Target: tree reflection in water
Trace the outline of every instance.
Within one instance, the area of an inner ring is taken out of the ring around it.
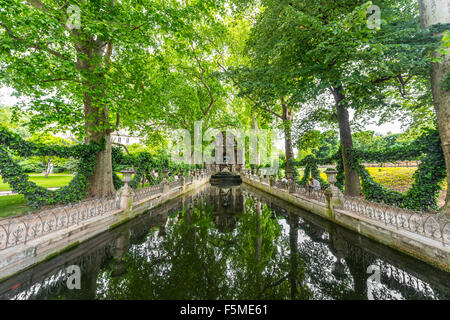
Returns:
[[[188,207],[180,217],[171,217],[165,227],[165,235],[161,238],[158,231],[152,230],[143,244],[132,246],[128,253],[121,258],[125,264],[126,274],[119,278],[110,276],[115,268],[102,272],[97,290],[99,298],[114,299],[275,299],[304,298],[308,295],[301,290],[303,264],[298,254],[291,254],[290,244],[297,243],[296,239],[290,241],[289,236],[284,235],[277,219],[273,219],[271,211],[252,199],[248,199],[244,213],[239,215],[234,229],[222,233],[215,224],[217,212],[214,207],[203,202]]]
[[[450,299],[449,275],[352,232],[246,186],[221,188],[209,187],[191,196],[182,196],[132,221],[81,245],[72,251],[28,270],[0,284],[0,299],[261,299],[367,299],[369,295],[375,299]],[[74,264],[82,267],[81,290],[67,290],[65,268]],[[368,287],[367,267],[377,265],[381,271],[381,285]]]

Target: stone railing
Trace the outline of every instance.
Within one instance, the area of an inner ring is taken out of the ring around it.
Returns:
[[[325,204],[327,202],[325,192],[322,190],[309,190],[305,187],[301,185],[297,184],[295,184],[295,186],[294,195],[298,195],[311,199],[318,201]]]
[[[308,198],[312,200],[315,200],[325,204],[326,202],[326,196],[323,190],[309,190],[303,186],[296,184],[292,182],[280,180],[274,180],[272,187],[288,192],[295,196],[300,196]],[[259,176],[252,174],[248,174],[244,172],[242,175],[251,180],[257,182],[270,186],[270,178],[262,178]]]
[[[283,181],[275,181],[275,182],[273,186],[274,187],[284,190],[287,190],[287,183]]]
[[[67,205],[43,210],[12,218],[0,220],[0,251],[12,247],[26,243],[30,241],[58,231],[82,224],[82,223],[95,217],[102,216],[121,209],[120,206],[120,197],[116,196],[115,197],[83,201],[72,205]]]
[[[169,182],[169,189],[171,190],[182,186],[182,182],[180,178],[179,180],[175,181]]]
[[[155,185],[139,189],[133,191],[133,201],[136,202],[140,201],[144,199],[149,198],[155,195],[163,192],[163,184],[157,184],[159,185]]]
[[[118,191],[114,197],[107,198],[87,200],[73,204],[65,205],[29,213],[11,218],[0,219],[0,251],[19,245],[26,244],[30,241],[63,230],[78,226],[96,217],[111,215],[121,211],[132,210],[132,203],[141,203],[159,194],[169,193],[173,190],[185,187],[208,176],[206,171],[200,170],[196,176],[181,177],[176,181],[169,182],[166,180],[160,184],[134,190],[130,189],[127,185]]]
[[[450,244],[450,220],[442,218],[435,214],[431,214],[419,213],[409,210],[370,201],[364,199],[344,196],[343,204],[336,210],[344,210],[384,223],[382,224],[393,226],[398,229],[402,229],[436,240],[441,241],[445,245]]]
[[[450,244],[450,219],[442,218],[435,214],[420,213],[396,207],[369,201],[362,198],[356,198],[344,196],[337,188],[333,186],[335,195],[340,194],[339,199],[335,199],[331,193],[328,200],[325,190],[319,190],[311,191],[302,186],[292,182],[274,181],[269,179],[269,183],[263,183],[273,188],[279,189],[295,197],[305,198],[317,201],[323,204],[323,206],[331,209],[343,213],[348,212],[388,225],[397,229],[402,229],[435,240],[440,241],[444,246]],[[253,182],[262,183],[256,174],[244,173],[242,175]],[[335,203],[330,206],[330,202]]]

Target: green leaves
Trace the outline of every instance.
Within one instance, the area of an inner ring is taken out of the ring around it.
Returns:
[[[95,157],[98,151],[102,150],[102,146],[97,144],[65,146],[63,145],[52,145],[23,140],[19,135],[9,132],[5,127],[0,127],[0,170],[3,181],[8,182],[14,191],[24,195],[29,206],[36,208],[45,205],[51,205],[76,202],[84,199],[88,185],[89,179],[93,172],[95,164]],[[7,147],[22,157],[41,156],[48,156],[64,158],[71,157],[82,160],[78,162],[77,174],[67,186],[52,192],[29,181],[28,177],[17,162],[13,161]]]
[[[436,130],[427,130],[418,138],[411,143],[376,152],[362,152],[353,150],[353,157],[355,161],[352,165],[356,168],[361,179],[362,183],[362,192],[367,199],[394,205],[418,211],[434,210],[438,209],[437,200],[442,187],[442,183],[446,176],[446,172],[445,161],[441,146],[439,134]],[[366,169],[356,161],[356,159],[381,163],[388,162],[393,162],[401,160],[409,160],[420,159],[421,162],[418,169],[413,176],[414,182],[411,188],[404,194],[394,191],[388,189],[375,182]]]
[[[446,176],[445,160],[442,150],[438,130],[425,130],[423,134],[413,141],[409,143],[397,144],[390,148],[385,146],[384,150],[371,151],[354,149],[350,150],[349,164],[357,171],[361,181],[362,192],[365,198],[369,200],[393,205],[417,211],[438,210],[437,200]],[[394,162],[402,160],[420,160],[421,162],[417,170],[413,176],[414,181],[412,186],[405,194],[395,191],[390,190],[375,181],[364,166],[358,162],[363,161],[381,163]],[[338,152],[327,158],[318,159],[311,155],[309,155],[296,164],[305,167],[305,174],[300,184],[306,185],[310,175],[319,181],[323,187],[328,185],[320,177],[318,169],[318,164],[328,164],[336,162],[338,173],[336,186],[342,189],[344,178],[344,170],[340,149]]]

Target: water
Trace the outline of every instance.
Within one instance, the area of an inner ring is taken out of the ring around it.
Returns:
[[[450,275],[425,264],[270,196],[248,186],[243,185],[235,187],[218,187],[208,186],[194,193],[174,200],[109,232],[104,233],[66,253],[22,273],[0,284],[0,299],[369,299],[450,299]],[[68,273],[66,267],[77,264],[81,269],[81,290],[71,290],[67,288]],[[379,269],[379,283],[371,281],[378,273],[367,273],[368,268]]]

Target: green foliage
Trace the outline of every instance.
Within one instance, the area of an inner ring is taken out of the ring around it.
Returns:
[[[45,166],[42,163],[35,160],[24,160],[19,163],[25,173],[40,173],[44,171],[45,170]]]
[[[349,164],[358,172],[361,182],[362,192],[365,198],[369,200],[394,205],[400,207],[418,211],[434,210],[438,209],[437,202],[446,174],[445,161],[441,146],[439,134],[437,130],[427,129],[423,134],[413,141],[408,143],[400,143],[394,144],[391,148],[387,147],[383,150],[372,151],[353,149],[349,151]],[[390,190],[375,181],[364,166],[359,163],[359,161],[365,161],[381,163],[401,161],[404,160],[421,160],[418,170],[413,174],[414,182],[410,189],[404,194],[397,191]],[[310,173],[316,179],[323,182],[317,178],[318,174],[317,166],[319,163],[326,164],[333,162],[337,162],[337,181],[336,186],[342,190],[344,182],[344,172],[341,151],[329,158],[317,159],[310,155],[299,162],[299,166],[305,166],[305,176],[300,184],[306,184]]]
[[[300,182],[301,185],[306,186],[309,182],[310,175],[312,177],[320,183],[322,189],[325,189],[329,187],[329,183],[325,181],[321,178],[319,169],[318,168],[318,161],[313,155],[309,155],[296,164],[300,166],[306,167],[304,169],[304,174],[302,179]]]
[[[349,151],[349,164],[357,171],[361,181],[362,192],[365,198],[369,200],[393,205],[418,211],[438,210],[437,202],[446,174],[445,161],[441,146],[439,134],[437,130],[427,129],[423,134],[413,141],[408,143],[397,143],[383,150],[377,149],[373,151],[361,150],[354,148]],[[421,160],[420,166],[413,176],[414,182],[410,189],[404,194],[397,191],[390,190],[375,181],[364,166],[358,162],[365,161],[380,163],[394,162],[403,160]],[[337,181],[335,185],[342,190],[344,185],[344,167],[340,150],[329,158],[318,159],[311,155],[306,157],[296,164],[305,167],[304,176],[300,184],[306,185],[310,175],[321,183],[323,189],[329,185],[321,179],[317,164],[329,164],[333,162],[337,163]]]
[[[144,178],[146,180],[152,185],[159,184],[162,179],[162,171],[165,169],[169,170],[172,176],[176,174],[179,176],[182,169],[186,175],[190,169],[194,169],[200,166],[193,165],[181,164],[173,162],[165,152],[161,152],[154,154],[143,151],[128,155],[124,154],[119,147],[112,147],[113,165],[113,171],[119,171],[126,168],[135,168],[135,175],[133,179],[129,184],[130,187],[134,189],[138,188]],[[121,180],[115,174],[113,175],[114,185],[116,189],[120,188],[123,184]],[[158,177],[156,178],[151,174],[152,170],[156,171],[158,173]]]
[[[404,194],[394,191],[388,189],[375,182],[368,172],[363,166],[356,162],[352,164],[358,171],[362,182],[362,192],[367,199],[394,205],[418,211],[434,210],[438,209],[437,202],[446,174],[445,159],[442,151],[439,133],[435,130],[428,130],[421,136],[409,144],[402,146],[398,146],[382,151],[370,153],[353,150],[354,155],[354,159],[379,162],[391,162],[403,160],[413,160],[420,159],[421,162],[418,169],[414,174],[414,182],[411,188]]]
[[[35,208],[45,205],[52,205],[60,203],[72,203],[82,200],[85,196],[89,181],[89,177],[92,175],[95,163],[95,154],[103,148],[100,145],[93,143],[86,145],[63,146],[59,145],[52,146],[24,140],[18,135],[10,132],[5,127],[0,127],[0,171],[4,182],[8,182],[13,191],[24,195],[28,205]],[[43,156],[80,159],[77,170],[77,174],[67,186],[55,191],[51,191],[30,181],[28,176],[15,160],[11,158],[12,153],[22,157],[30,157]]]

